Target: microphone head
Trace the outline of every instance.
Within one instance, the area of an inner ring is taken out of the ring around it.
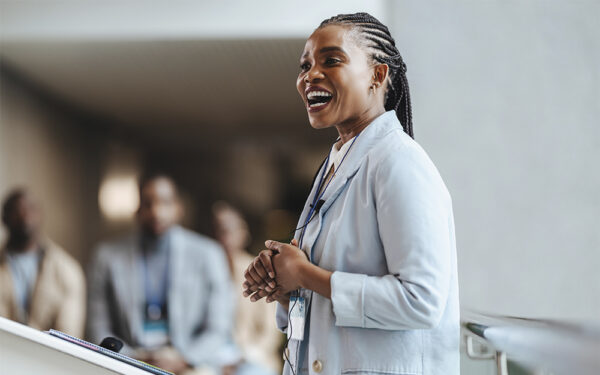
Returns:
[[[101,345],[99,346],[117,353],[121,350],[123,346],[123,341],[122,343],[119,339],[112,337],[105,337],[100,344]]]

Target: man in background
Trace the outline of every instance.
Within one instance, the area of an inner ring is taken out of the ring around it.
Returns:
[[[182,209],[174,181],[165,175],[155,174],[143,178],[140,183],[140,205],[138,213],[139,231],[119,241],[100,245],[95,254],[89,272],[88,336],[91,341],[97,343],[107,336],[115,336],[125,343],[123,353],[177,374],[220,372],[221,368],[240,357],[232,341],[233,302],[232,287],[226,261],[220,246],[212,240],[177,225],[182,215]]]
[[[80,265],[62,249],[41,234],[42,216],[40,205],[30,192],[24,189],[16,189],[7,196],[2,207],[2,221],[8,232],[8,240],[0,250],[0,316],[28,325],[39,330],[56,329],[77,337],[83,337],[85,318],[85,279]]]

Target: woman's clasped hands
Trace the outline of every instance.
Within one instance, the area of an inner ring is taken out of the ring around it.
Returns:
[[[289,244],[269,240],[265,242],[266,250],[261,251],[258,255],[248,267],[244,275],[246,280],[243,284],[244,291],[243,296],[250,297],[251,301],[255,302],[265,297],[267,302],[277,301],[286,307],[288,304],[290,292],[303,287],[302,278],[302,268],[310,263],[305,253],[299,247],[295,239]]]

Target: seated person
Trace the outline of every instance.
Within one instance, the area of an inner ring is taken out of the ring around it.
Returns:
[[[259,304],[253,303],[242,295],[243,291],[242,284],[244,280],[244,273],[253,258],[244,248],[250,243],[250,234],[248,226],[241,214],[235,208],[224,202],[218,202],[213,205],[213,221],[216,239],[220,242],[227,256],[232,279],[236,288],[236,297],[237,301],[236,310],[234,336],[235,342],[242,351],[245,360],[254,366],[256,373],[281,373],[281,354],[279,350],[283,343],[284,336],[278,330],[273,321],[276,310],[275,304]]]
[[[141,360],[177,374],[210,373],[218,370],[240,357],[232,343],[233,300],[232,287],[225,257],[219,245],[212,240],[176,225],[183,213],[176,186],[172,179],[164,175],[150,175],[140,181],[140,205],[137,217],[140,230],[118,241],[100,245],[93,258],[89,272],[88,314],[88,338],[96,344],[109,335],[121,339],[125,345],[121,353]]]
[[[2,207],[2,221],[8,232],[8,240],[0,250],[0,316],[28,325],[39,330],[55,329],[77,337],[82,337],[85,323],[85,279],[80,265],[65,251],[41,234],[42,218],[41,208],[30,192],[24,189],[17,189],[8,195]]]

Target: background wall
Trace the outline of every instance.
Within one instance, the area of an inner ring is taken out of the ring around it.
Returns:
[[[96,226],[97,208],[96,192],[98,180],[96,176],[99,165],[98,154],[99,140],[94,137],[96,131],[87,127],[85,120],[76,113],[65,107],[58,108],[42,96],[38,95],[25,82],[16,80],[3,70],[0,89],[0,192],[2,199],[12,189],[19,186],[30,188],[42,202],[46,216],[46,227],[52,238],[63,246],[77,258],[82,259],[89,245],[89,239]],[[1,239],[6,238],[3,230],[0,235]]]
[[[407,62],[412,95],[416,138],[428,152],[440,170],[453,196],[457,232],[461,302],[463,307],[514,315],[599,321],[600,312],[600,288],[600,169],[595,166],[600,159],[600,34],[598,26],[600,3],[588,1],[473,2],[407,2],[393,2],[393,31]]]

